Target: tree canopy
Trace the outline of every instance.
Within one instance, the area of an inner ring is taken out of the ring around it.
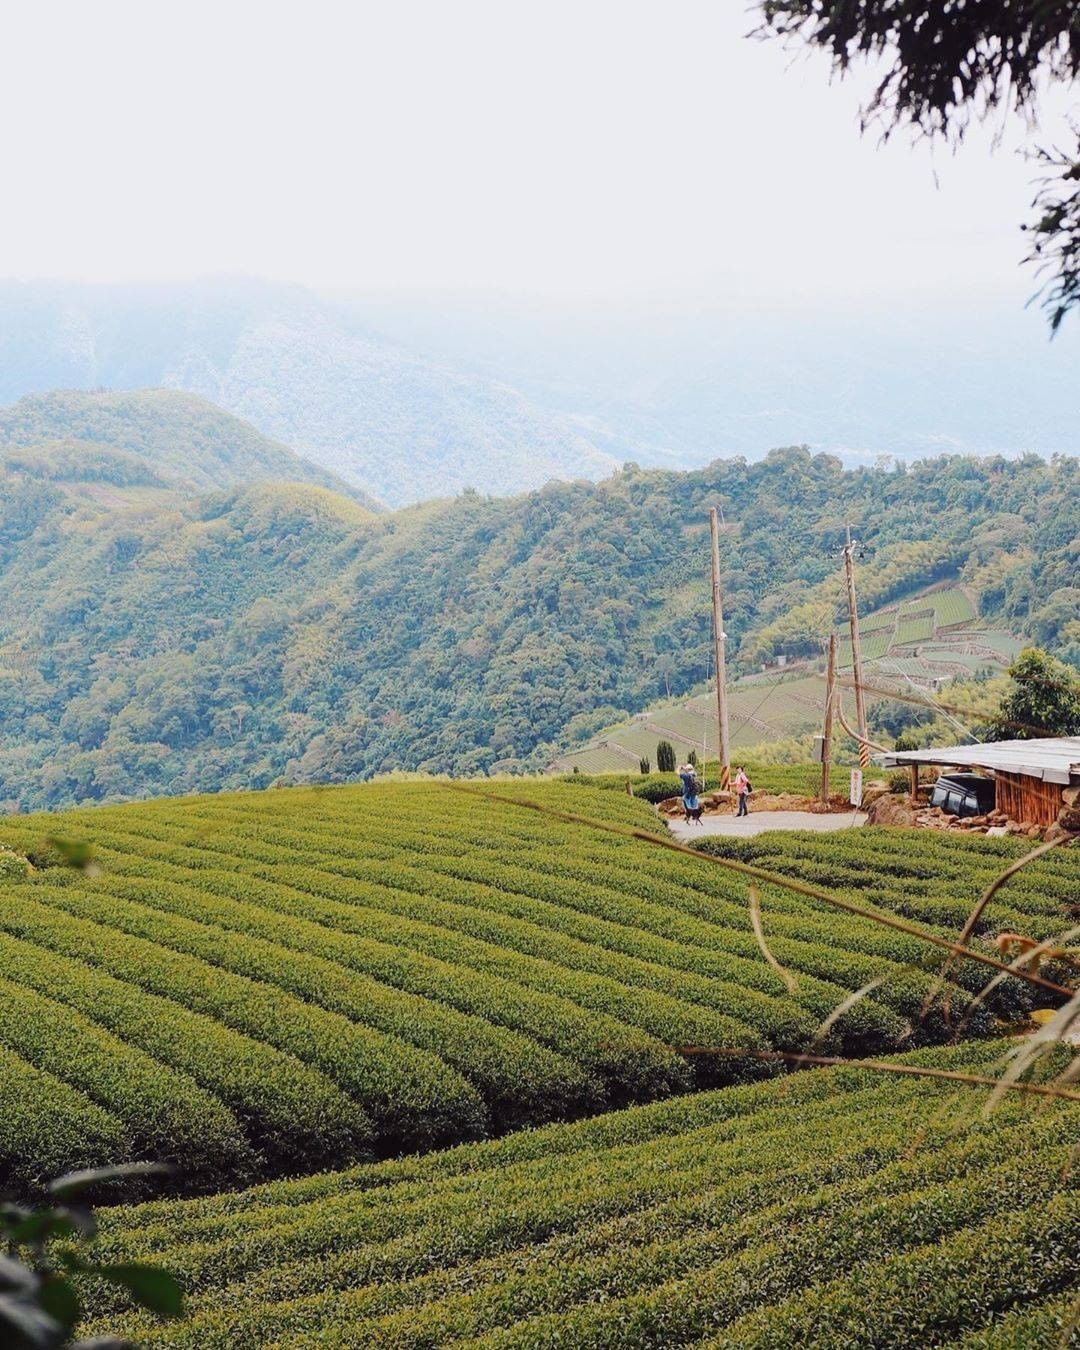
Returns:
[[[1080,735],[1080,681],[1066,665],[1037,648],[1024,649],[1008,671],[1013,683],[1002,699],[999,717],[990,725],[990,739],[1030,739],[1042,736],[1063,736]]]
[[[1048,85],[1073,81],[1080,72],[1080,7],[1073,0],[915,0],[760,0],[761,24],[757,33],[807,43],[828,53],[841,76],[862,60],[881,61],[884,70],[863,112],[863,125],[878,124],[886,136],[904,126],[924,135],[959,143],[971,123],[997,111],[1021,113],[1037,120],[1041,93]],[[1075,126],[1076,149],[1041,146],[1036,153],[1045,174],[1036,198],[1031,259],[1038,265],[1045,282],[1042,295],[1055,331],[1070,308],[1080,301],[1080,126]]]

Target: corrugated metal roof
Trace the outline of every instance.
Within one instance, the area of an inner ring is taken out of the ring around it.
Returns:
[[[1066,785],[1075,780],[1080,781],[1080,736],[994,742],[982,744],[895,752],[889,752],[884,758],[885,767],[893,767],[903,764],[919,763],[980,768],[1025,775],[1048,782]]]

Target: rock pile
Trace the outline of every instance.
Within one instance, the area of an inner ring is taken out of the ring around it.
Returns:
[[[877,798],[869,807],[867,825],[880,825],[933,828],[955,832],[984,833],[993,836],[1021,836],[1033,839],[1043,838],[1047,842],[1066,839],[1080,834],[1080,787],[1071,787],[1063,791],[1063,805],[1056,822],[1047,827],[1015,821],[998,810],[971,817],[957,817],[925,803],[912,803],[909,793],[889,794]]]

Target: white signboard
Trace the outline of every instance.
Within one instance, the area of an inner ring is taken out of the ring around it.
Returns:
[[[851,769],[849,801],[852,806],[857,807],[861,806],[863,793],[863,785],[862,770],[858,768]]]

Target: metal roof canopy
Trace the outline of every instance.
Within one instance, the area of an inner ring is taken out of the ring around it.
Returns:
[[[1066,785],[1080,780],[1080,736],[1011,741],[887,753],[884,758],[885,767],[922,763],[946,766],[973,767],[1028,776],[1050,783]]]

